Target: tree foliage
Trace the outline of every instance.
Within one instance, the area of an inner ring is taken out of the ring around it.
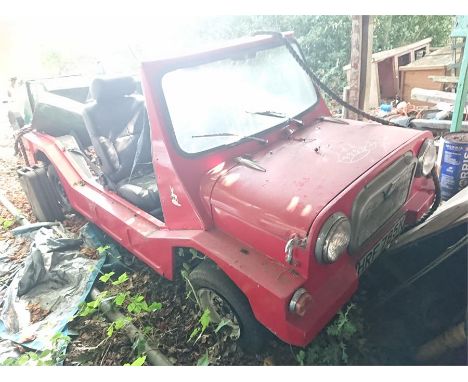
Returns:
[[[421,40],[425,38],[432,37],[432,45],[437,47],[446,45],[449,41],[449,37],[453,24],[453,17],[449,16],[403,16],[377,16],[374,20],[374,37],[373,42],[374,48],[374,52],[390,49]]]
[[[300,15],[261,15],[259,16],[227,16],[206,18],[198,31],[201,40],[215,40],[233,38],[247,35],[256,31],[267,30],[282,31],[292,30],[302,47],[310,65],[317,75],[331,87],[340,92],[346,81],[342,67],[349,63],[350,55],[351,25],[351,16],[322,16]],[[374,23],[373,51],[376,52],[400,46],[429,37],[433,38],[432,46],[442,46],[448,42],[453,22],[453,16],[375,16]]]

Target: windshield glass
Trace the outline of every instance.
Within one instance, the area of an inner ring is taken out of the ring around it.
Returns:
[[[283,122],[277,115],[269,115],[263,112],[272,112],[283,116],[294,117],[316,103],[317,97],[314,87],[311,81],[284,45],[283,46],[253,52],[246,52],[242,55],[192,67],[175,70],[165,74],[162,80],[162,86],[176,138],[181,149],[188,153],[199,153],[223,145],[234,143],[246,137],[268,129]]]

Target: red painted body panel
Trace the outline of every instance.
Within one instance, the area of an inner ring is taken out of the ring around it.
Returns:
[[[66,152],[54,138],[36,131],[23,136],[29,159],[34,160],[40,151],[56,167],[72,207],[100,227],[124,247],[165,277],[172,279],[174,250],[179,247],[192,247],[203,253],[219,265],[248,298],[257,319],[280,338],[289,343],[302,346],[308,344],[357,289],[359,280],[354,266],[361,256],[385,235],[394,223],[396,216],[388,221],[353,257],[345,253],[335,264],[319,265],[312,254],[318,233],[327,218],[339,210],[350,217],[352,204],[360,190],[405,152],[411,151],[416,155],[424,139],[430,137],[429,133],[350,121],[348,125],[317,121],[319,117],[331,115],[322,99],[301,117],[307,127],[294,132],[294,138],[305,138],[306,142],[287,140],[281,128],[275,128],[260,134],[270,142],[265,146],[249,141],[194,157],[185,156],[177,147],[171,133],[171,126],[159,80],[167,70],[224,56],[230,52],[262,44],[271,44],[272,40],[264,36],[197,54],[143,64],[142,81],[151,128],[153,160],[165,221],[161,222],[85,176],[74,161],[73,154]],[[428,209],[434,194],[433,185],[429,179],[415,179],[407,202],[401,209],[408,223],[414,222]],[[288,307],[292,294],[300,287],[306,288],[313,297],[312,307],[303,318],[289,313]],[[295,265],[287,264],[284,259],[284,244],[294,232],[308,238],[307,247],[294,250]],[[265,173],[234,164],[233,157],[249,154],[266,169]]]

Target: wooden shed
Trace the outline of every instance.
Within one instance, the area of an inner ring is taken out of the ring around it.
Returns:
[[[444,79],[445,76],[450,76],[451,72],[450,65],[454,63],[453,50],[449,45],[432,52],[421,59],[400,68],[400,86],[403,99],[417,105],[431,105],[428,103],[411,99],[411,90],[414,88],[421,88],[431,90],[446,90],[447,83]]]
[[[371,70],[368,108],[377,108],[383,100],[390,100],[401,94],[400,89],[400,85],[399,72],[401,67],[418,60],[429,54],[430,44],[433,38],[427,38],[420,41],[400,47],[372,54]],[[346,73],[349,84],[350,66],[349,64],[342,68]]]

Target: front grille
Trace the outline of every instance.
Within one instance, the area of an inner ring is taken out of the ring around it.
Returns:
[[[390,166],[390,167],[364,187],[358,195],[353,205],[351,221],[352,229],[352,234],[348,252],[353,253],[357,250],[380,228],[395,214],[406,201],[411,185],[417,160],[409,151]]]

